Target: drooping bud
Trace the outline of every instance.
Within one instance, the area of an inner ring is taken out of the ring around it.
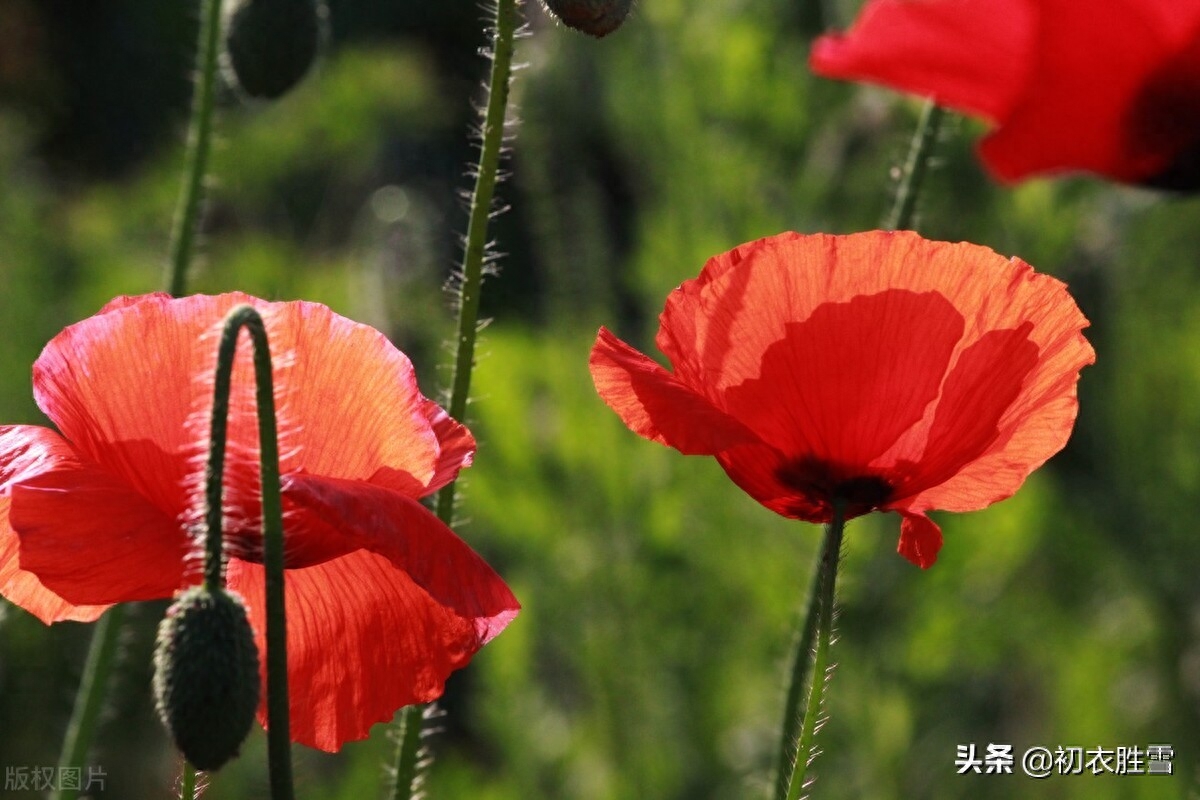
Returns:
[[[324,0],[234,0],[227,17],[225,42],[227,72],[247,96],[262,99],[274,99],[283,95],[302,79],[316,60],[327,34],[328,16]]]
[[[241,598],[223,589],[212,592],[201,585],[183,591],[169,608],[157,632],[153,686],[157,711],[178,749],[195,768],[208,771],[218,769],[236,755],[253,722],[259,701],[259,661],[253,633]]]
[[[549,12],[567,26],[599,38],[615,30],[623,23],[632,5],[633,0],[542,0]]]

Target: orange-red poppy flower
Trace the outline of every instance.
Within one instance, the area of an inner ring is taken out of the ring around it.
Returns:
[[[291,731],[295,741],[327,750],[366,736],[372,723],[388,720],[400,706],[437,698],[447,677],[514,618],[520,605],[494,571],[419,502],[471,463],[475,444],[470,432],[419,392],[411,362],[378,332],[309,302],[268,302],[240,294],[173,299],[161,294],[115,300],[94,316],[64,330],[48,344],[32,369],[35,399],[61,433],[38,426],[0,427],[0,593],[45,621],[93,619],[112,603],[171,597],[179,588],[200,582],[200,549],[194,538],[203,504],[201,481],[208,437],[217,337],[225,313],[240,302],[254,305],[264,319],[271,346],[282,457]],[[235,363],[225,482],[227,585],[245,598],[261,652],[265,647],[256,412],[248,337],[243,336]]]
[[[981,145],[982,159],[998,177],[1012,182],[1034,174],[1075,170],[1092,172],[1122,181],[1182,189],[1200,188],[1200,0],[1114,0],[1101,5],[1083,0],[871,0],[847,34],[822,37],[815,45],[810,60],[815,72],[831,77],[871,81],[932,98],[949,107],[985,118],[998,127]]]
[[[598,393],[635,433],[684,452],[715,456],[730,478],[756,500],[782,516],[827,523],[838,500],[850,518],[879,508],[902,516],[899,552],[922,568],[933,564],[943,541],[939,527],[926,516],[928,510],[974,511],[1013,494],[1029,473],[1066,444],[1077,412],[1076,385],[1080,369],[1095,358],[1081,331],[1088,323],[1061,282],[981,246],[926,241],[912,232],[876,232],[845,236],[784,234],[749,243],[709,260],[698,278],[683,283],[667,300],[655,342],[672,363],[673,374],[602,328],[591,354],[591,371]]]

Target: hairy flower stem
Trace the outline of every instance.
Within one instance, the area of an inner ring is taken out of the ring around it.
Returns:
[[[882,225],[887,230],[902,230],[911,229],[917,203],[930,158],[933,145],[936,141],[945,111],[932,100],[928,100],[923,108],[904,167],[893,207]]]
[[[800,708],[804,690],[808,682],[809,672],[818,617],[818,591],[820,580],[822,561],[819,553],[810,578],[803,622],[797,634],[786,698],[776,762],[775,800],[786,800],[792,767],[795,762],[802,718]]]
[[[192,257],[197,219],[201,207],[209,152],[211,148],[211,133],[221,26],[221,1],[204,0],[197,56],[198,83],[191,114],[184,185],[174,223],[169,257],[163,284],[170,295],[181,296],[186,290],[188,269]],[[121,631],[124,627],[125,607],[118,605],[107,611],[94,628],[82,677],[60,755],[58,769],[81,769],[91,747],[97,720],[115,666]],[[80,790],[64,788],[59,782],[50,800],[75,800]]]
[[[241,328],[245,327],[252,341],[259,437],[262,517],[263,557],[265,573],[267,670],[268,756],[272,800],[292,800],[294,796],[291,765],[287,672],[283,537],[279,456],[271,361],[265,327],[261,317],[252,306],[240,305],[231,310],[225,320],[218,351],[208,465],[206,471],[206,522],[209,534],[206,540],[205,582],[210,588],[221,580],[221,537],[223,480],[229,399],[236,346]]]
[[[181,781],[180,796],[181,800],[195,800],[196,794],[196,771],[194,767],[185,760],[181,769]]]
[[[181,296],[185,290],[188,270],[192,258],[197,225],[203,202],[211,143],[217,76],[217,63],[221,38],[221,0],[203,0],[197,57],[197,84],[190,117],[184,181],[173,226],[169,259],[164,280],[168,292],[174,296]]]
[[[774,797],[778,800],[798,800],[806,784],[807,768],[815,756],[813,744],[822,710],[830,663],[829,654],[832,634],[836,579],[845,524],[844,505],[835,500],[832,519],[826,528],[814,589],[801,633],[787,698],[788,705],[781,745],[779,769]],[[808,695],[798,740],[795,739],[795,719],[801,687],[806,680],[808,684]],[[806,670],[799,665],[803,662],[806,666],[813,638],[816,644],[811,651],[811,670]]]
[[[487,227],[492,214],[492,204],[504,135],[517,21],[517,0],[497,0],[492,47],[492,64],[488,89],[488,99],[481,131],[481,144],[475,184],[470,203],[468,227],[461,271],[458,299],[458,322],[455,346],[456,351],[448,413],[460,423],[465,417],[474,363],[483,272],[488,236]],[[436,514],[448,525],[453,515],[456,483],[452,482],[439,491]]]
[[[496,0],[491,52],[492,61],[488,86],[488,98],[481,130],[481,145],[469,210],[469,218],[457,299],[458,317],[454,361],[448,412],[457,421],[464,422],[474,364],[483,273],[488,237],[488,230],[504,135],[520,0]],[[397,748],[393,764],[392,800],[407,800],[414,797],[419,787],[421,760],[421,731],[424,708],[413,705],[405,708],[401,713],[396,732]],[[437,517],[448,526],[452,524],[455,506],[455,484],[453,480],[439,492],[436,504]]]

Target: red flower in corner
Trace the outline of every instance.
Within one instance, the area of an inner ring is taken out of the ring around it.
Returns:
[[[828,523],[835,498],[844,502],[848,519],[877,509],[898,512],[902,518],[899,552],[921,568],[933,565],[943,540],[939,529],[925,514],[930,510],[974,511],[1013,494],[1028,474],[1065,445],[1077,414],[1076,385],[1080,369],[1095,358],[1081,331],[1088,324],[1061,282],[977,245],[930,242],[910,232],[874,232],[843,236],[784,234],[749,243],[709,260],[698,278],[685,282],[668,297],[656,341],[675,369],[670,373],[602,328],[591,354],[591,371],[598,393],[635,433],[690,454],[714,455],[732,480],[755,499],[781,516]]]
[[[982,159],[999,178],[1011,182],[1036,174],[1080,169],[1123,181],[1177,189],[1200,189],[1200,0],[1115,0],[1098,5],[1084,0],[870,0],[849,33],[818,39],[810,56],[813,70],[828,77],[869,81],[934,98],[938,103],[988,119],[997,127],[981,144]]]
[[[93,619],[112,603],[169,597],[200,580],[199,547],[190,535],[202,513],[202,482],[218,333],[225,314],[238,303],[252,303],[264,317],[273,357],[282,456],[291,731],[295,741],[327,750],[366,736],[372,723],[389,720],[400,706],[436,699],[447,677],[514,619],[520,605],[493,569],[418,502],[471,463],[475,443],[470,433],[419,392],[411,363],[378,332],[310,302],[268,302],[240,294],[172,299],[164,295],[122,298],[52,339],[33,367],[34,398],[62,433],[36,426],[0,426],[0,593],[45,621]],[[249,344],[243,336],[234,373],[225,486],[228,586],[245,598],[261,652],[265,648],[256,416]]]

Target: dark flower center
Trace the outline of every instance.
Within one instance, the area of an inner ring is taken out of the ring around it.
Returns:
[[[1166,155],[1170,160],[1165,169],[1142,180],[1144,184],[1156,188],[1180,191],[1194,191],[1200,188],[1200,38],[1196,38],[1190,46],[1160,66],[1149,78],[1126,112],[1125,130],[1128,147],[1134,157]]]
[[[893,496],[893,485],[881,476],[866,474],[806,455],[781,466],[776,472],[777,480],[797,493],[794,515],[805,520],[819,517],[823,522],[831,515],[835,499],[845,504],[845,517],[850,518],[864,514],[885,504]]]

